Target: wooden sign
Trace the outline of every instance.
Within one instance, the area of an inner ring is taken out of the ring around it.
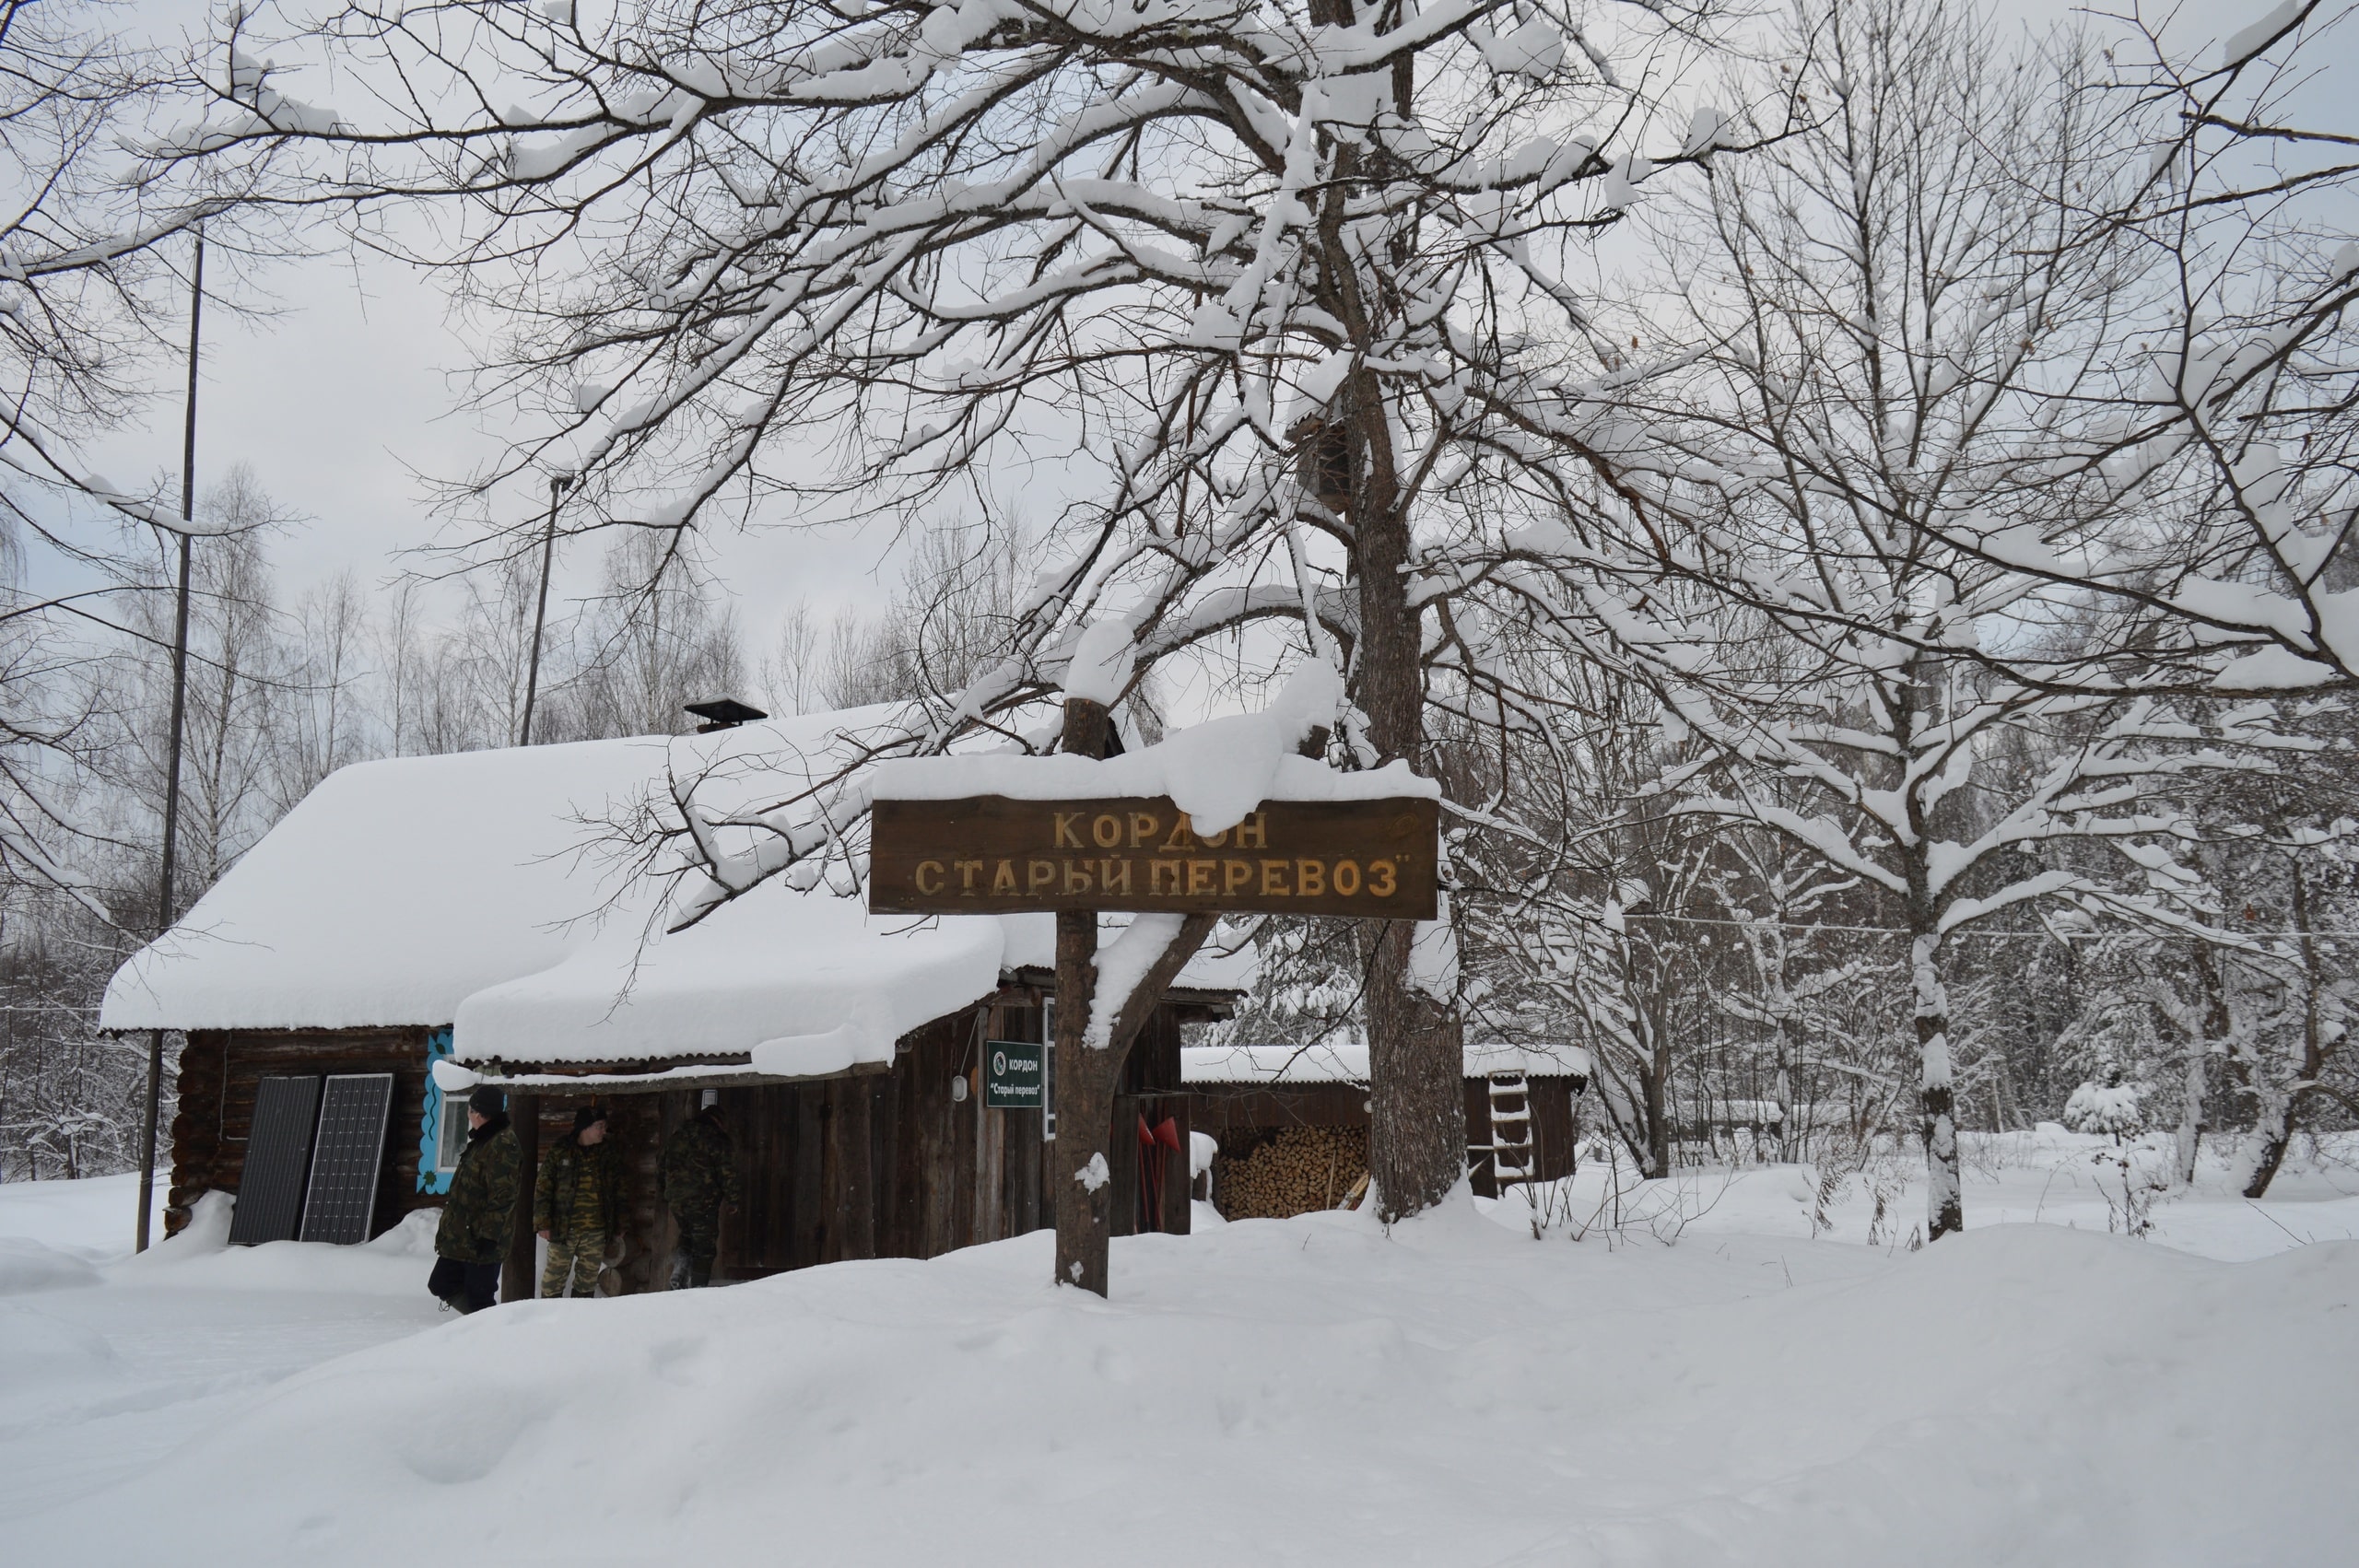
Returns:
[[[873,804],[869,907],[889,913],[998,913],[1049,910],[1121,910],[1149,912],[1250,912],[1428,920],[1436,917],[1438,803],[1416,797],[1360,801],[1268,802],[1225,832],[1200,835],[1168,798],[1036,801],[984,796],[947,801],[881,800]]]
[[[987,1109],[1041,1110],[1046,1105],[1043,1071],[1046,1047],[1039,1043],[992,1040],[984,1042],[984,1105]]]

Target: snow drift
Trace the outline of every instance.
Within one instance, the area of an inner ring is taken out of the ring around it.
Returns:
[[[1913,1256],[1808,1242],[1718,1238],[1669,1249],[1531,1242],[1478,1218],[1461,1204],[1387,1235],[1356,1215],[1235,1223],[1198,1237],[1119,1241],[1110,1302],[1047,1286],[1046,1233],[931,1261],[835,1265],[712,1293],[510,1306],[301,1374],[119,1492],[11,1525],[11,1548],[35,1561],[408,1562],[423,1528],[463,1528],[469,1554],[581,1561],[794,1559],[866,1564],[1269,1562],[1353,1564],[2229,1562],[2330,1556],[2359,1522],[2338,1443],[2349,1388],[2359,1385],[2359,1244],[2309,1246],[2255,1264],[2217,1264],[2110,1237],[2025,1225],[1975,1231]]]

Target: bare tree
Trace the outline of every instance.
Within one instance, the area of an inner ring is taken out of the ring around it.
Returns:
[[[0,656],[12,665],[0,688],[0,881],[27,877],[82,890],[89,909],[104,917],[104,904],[66,849],[91,827],[60,813],[53,772],[89,763],[88,716],[59,693],[59,661],[79,658],[78,639],[104,622],[123,588],[163,588],[143,570],[138,524],[185,533],[192,526],[154,486],[117,485],[88,467],[88,445],[142,412],[158,392],[182,383],[191,348],[190,243],[209,222],[233,256],[249,242],[233,183],[195,190],[140,162],[136,134],[170,107],[189,64],[141,42],[126,11],[100,0],[0,0]]]
[[[735,692],[744,678],[734,618],[715,603],[710,582],[668,534],[634,533],[622,536],[608,551],[603,588],[572,627],[571,673],[561,673],[546,652],[544,684],[555,711],[536,733],[552,740],[682,732],[689,723],[684,704]]]
[[[780,623],[771,649],[760,661],[757,680],[772,712],[798,714],[815,711],[821,708],[818,673],[819,636],[808,599],[798,597]]]
[[[1931,1240],[1963,1225],[1956,1118],[1957,1067],[1945,942],[2021,902],[2062,897],[2164,923],[2182,912],[2051,851],[2062,838],[2109,837],[2151,859],[2168,812],[2152,802],[2152,779],[2277,744],[2265,708],[2203,713],[2164,698],[2212,688],[2224,660],[2168,603],[2205,569],[2175,516],[2153,527],[2155,492],[2099,464],[2126,392],[2113,367],[2120,340],[2153,322],[2169,274],[2124,232],[2086,224],[2143,147],[2140,126],[2116,118],[2071,40],[2019,62],[1998,52],[1983,21],[1937,0],[1838,0],[1799,7],[1788,34],[1796,93],[1825,108],[1825,123],[1713,178],[1709,202],[1663,236],[1683,258],[1695,376],[1634,387],[1618,442],[1623,557],[1571,529],[1552,548],[1605,572],[1589,604],[1628,656],[1654,669],[1667,724],[1708,742],[1673,808],[1768,828],[1885,897],[1907,942]],[[2046,736],[2036,769],[2001,774],[2007,736],[2031,730]],[[2165,592],[2116,591],[2132,557]],[[1687,614],[1697,598],[1743,610],[1717,620]],[[2218,749],[2190,747],[2210,721]]]
[[[1463,579],[1413,544],[1415,517],[1454,505],[1440,481],[1464,454],[1578,449],[1585,376],[1567,371],[1566,343],[1600,356],[1590,307],[1565,280],[1591,230],[1612,223],[1662,166],[1710,157],[1732,122],[1709,109],[1664,125],[1652,93],[1699,51],[1706,5],[1617,6],[1611,35],[1579,13],[1495,0],[1360,8],[1344,0],[1160,0],[1127,10],[985,4],[659,6],[607,18],[480,1],[411,15],[344,9],[307,39],[369,75],[389,64],[417,90],[362,122],[287,100],[190,130],[165,155],[231,168],[334,170],[285,199],[358,205],[440,194],[468,217],[464,244],[430,256],[505,327],[486,394],[536,402],[548,422],[476,491],[538,465],[581,472],[593,515],[686,528],[716,507],[845,505],[874,517],[967,486],[977,463],[1046,447],[1070,465],[1074,500],[1040,539],[1041,569],[1007,612],[1006,653],[884,750],[936,751],[984,722],[1051,746],[1057,728],[1018,711],[1046,696],[1084,619],[1117,614],[1134,629],[1140,668],[1253,620],[1299,616],[1310,651],[1343,668],[1352,702],[1333,728],[1344,760],[1426,762],[1426,626]],[[1439,932],[1382,930],[1366,954],[1380,1208],[1394,1216],[1431,1205],[1462,1173],[1457,1013]],[[856,784],[743,822],[744,849],[698,844],[709,885],[682,907],[686,920],[842,840],[861,804]]]
[[[387,751],[394,756],[408,755],[416,738],[409,723],[423,671],[419,667],[430,656],[425,649],[423,585],[412,578],[394,583],[384,617],[370,627],[380,680],[380,705],[377,715],[384,729]]]
[[[215,881],[301,793],[288,796],[282,786],[276,713],[299,690],[286,672],[276,591],[264,548],[267,534],[288,521],[250,468],[241,465],[204,494],[197,510],[211,536],[194,554],[180,854],[186,872],[176,899],[183,907]],[[168,562],[159,558],[149,567],[147,585],[126,596],[123,618],[133,634],[116,656],[117,726],[105,772],[127,790],[140,815],[124,832],[152,848],[160,831],[168,765],[173,609],[169,596],[145,591],[167,580]]]
[[[289,810],[331,772],[374,751],[365,731],[361,686],[367,673],[368,613],[357,581],[348,569],[305,591],[299,597],[287,642],[280,693],[271,710],[279,812]]]

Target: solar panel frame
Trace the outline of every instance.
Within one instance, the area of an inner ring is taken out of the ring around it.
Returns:
[[[318,1075],[267,1075],[258,1081],[229,1237],[231,1245],[249,1246],[293,1238],[298,1233],[309,1179],[322,1085]]]
[[[299,1235],[301,1240],[349,1245],[368,1241],[391,1120],[394,1079],[393,1073],[330,1074],[323,1094]]]

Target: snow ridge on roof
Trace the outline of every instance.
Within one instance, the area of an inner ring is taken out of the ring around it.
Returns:
[[[1257,1084],[1364,1083],[1369,1081],[1369,1048],[1364,1041],[1313,1045],[1259,1045],[1183,1047],[1182,1079],[1188,1083]],[[1471,1043],[1464,1047],[1464,1075],[1478,1078],[1496,1072],[1520,1072],[1537,1077],[1590,1077],[1592,1057],[1586,1047],[1562,1044],[1515,1046],[1495,1043]]]

